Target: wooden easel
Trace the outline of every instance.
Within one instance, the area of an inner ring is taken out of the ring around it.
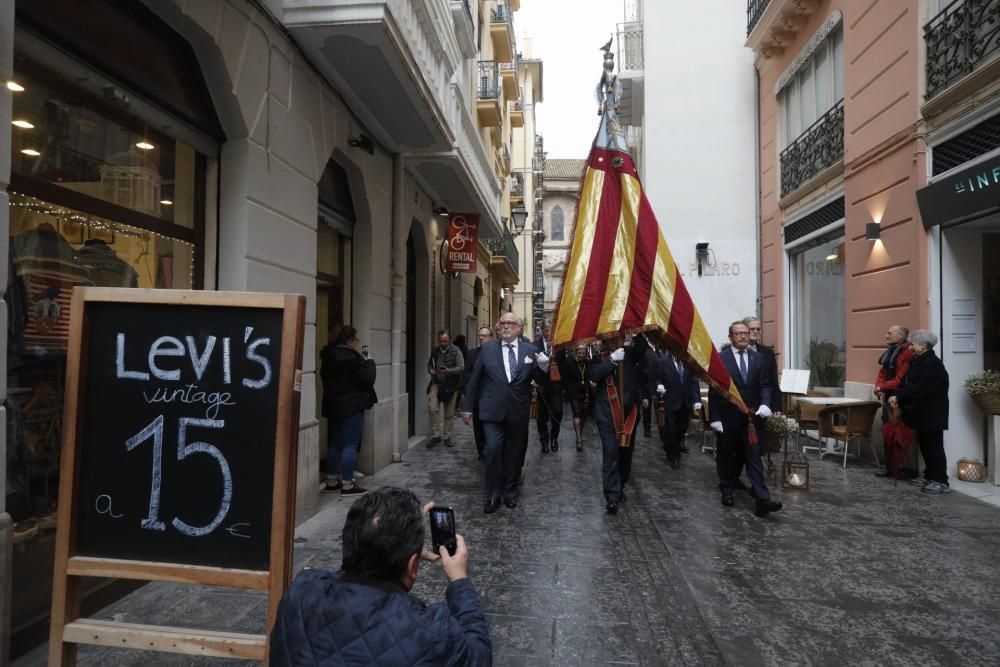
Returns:
[[[296,482],[297,441],[300,389],[297,385],[302,358],[305,297],[295,295],[134,289],[74,288],[67,371],[62,454],[49,649],[49,666],[75,665],[78,644],[86,644],[228,658],[267,660],[269,635],[276,618],[278,604],[291,578]],[[97,302],[184,306],[205,306],[281,310],[280,383],[278,387],[276,440],[274,451],[273,489],[270,516],[269,569],[260,571],[162,562],[76,556],[81,424],[85,407],[83,358],[88,339],[88,304]],[[197,584],[268,591],[267,622],[264,634],[246,634],[107,621],[80,618],[81,578],[89,576]]]

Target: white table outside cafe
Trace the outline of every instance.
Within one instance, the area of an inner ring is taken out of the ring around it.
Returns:
[[[860,399],[840,397],[805,396],[794,397],[795,401],[812,405],[825,407],[836,406],[866,402]],[[805,445],[801,449],[815,449],[819,451],[819,458],[821,459],[826,455],[843,455],[843,449],[833,446],[827,441],[814,446]]]

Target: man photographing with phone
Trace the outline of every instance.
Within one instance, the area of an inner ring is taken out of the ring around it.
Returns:
[[[413,492],[393,487],[384,487],[357,500],[350,509],[343,530],[343,559],[341,572],[312,569],[300,571],[282,599],[271,638],[270,665],[455,665],[491,665],[492,651],[487,625],[477,593],[468,576],[468,552],[462,535],[455,535],[453,557],[445,545],[435,555],[424,546],[425,515],[435,509],[432,502],[421,507]],[[421,561],[439,562],[450,583],[445,592],[446,601],[428,605],[409,593],[417,579]],[[437,527],[454,529],[454,517],[439,513]]]

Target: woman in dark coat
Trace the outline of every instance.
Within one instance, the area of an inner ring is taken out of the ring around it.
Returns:
[[[929,494],[950,493],[946,468],[947,464],[943,441],[943,432],[948,429],[949,400],[948,396],[949,378],[941,360],[932,349],[937,343],[937,335],[927,330],[915,330],[909,334],[908,340],[912,347],[912,356],[907,373],[893,396],[889,397],[889,404],[902,406],[902,420],[916,432],[916,439],[925,462],[924,478],[911,479],[911,484],[922,486],[922,491]]]
[[[589,404],[590,388],[590,368],[591,362],[588,358],[586,345],[578,345],[575,350],[573,355],[562,355],[560,370],[565,397],[572,410],[574,428],[576,435],[576,451],[582,451],[582,430]]]
[[[329,344],[321,350],[321,367],[320,372],[323,388],[322,415],[328,419],[328,447],[326,463],[326,485],[323,492],[340,491],[342,496],[356,496],[365,494],[366,490],[354,483],[353,476],[362,435],[365,411],[376,402],[374,387],[376,376],[375,362],[358,352],[360,345],[355,328],[349,325],[330,331]],[[335,480],[339,468],[342,482]]]

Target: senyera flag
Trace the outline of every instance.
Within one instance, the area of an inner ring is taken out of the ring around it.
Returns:
[[[604,107],[601,123],[582,176],[578,208],[553,327],[553,346],[558,349],[598,340],[616,338],[632,333],[647,332],[744,412],[749,412],[723,363],[688,292],[645,195],[615,112],[612,95]]]

